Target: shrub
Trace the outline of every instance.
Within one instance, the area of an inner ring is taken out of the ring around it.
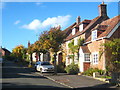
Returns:
[[[83,73],[84,74],[90,76],[92,76],[94,71],[94,69],[92,68],[90,68]]]
[[[65,68],[65,71],[69,74],[77,74],[79,71],[78,65],[73,63],[69,65]]]
[[[98,70],[99,74],[102,75],[106,72],[103,70]]]
[[[62,73],[65,72],[64,66],[62,65],[57,65],[57,71],[58,73]]]
[[[97,68],[90,68],[83,73],[84,74],[90,76],[92,76],[94,72],[98,72],[101,76],[102,75],[104,74],[104,70],[101,70]]]

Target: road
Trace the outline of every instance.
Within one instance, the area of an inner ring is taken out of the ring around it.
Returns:
[[[2,68],[2,86],[3,90],[5,88],[69,88],[67,87],[62,85],[54,82],[44,77],[39,74],[35,73],[35,71],[30,69],[31,68],[17,66],[16,64],[10,61],[6,61],[3,67]]]

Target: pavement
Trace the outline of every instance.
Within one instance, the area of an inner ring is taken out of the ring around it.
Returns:
[[[92,77],[81,75],[69,75],[66,73],[57,73],[57,75],[55,75],[52,73],[42,73],[42,74],[39,72],[35,72],[35,69],[34,68],[30,68],[30,70],[37,74],[45,77],[53,81],[61,84],[68,87],[69,88],[73,88],[71,89],[76,88],[76,89],[79,88],[118,88],[116,89],[120,90],[120,87],[113,86],[110,84],[104,81],[101,81]]]
[[[57,75],[50,74],[44,73],[46,74],[43,73],[42,75],[47,78],[61,84],[66,86],[70,88],[115,88],[120,89],[120,87],[112,86],[111,84],[98,80],[91,77],[80,75],[69,75],[65,73],[57,73]]]

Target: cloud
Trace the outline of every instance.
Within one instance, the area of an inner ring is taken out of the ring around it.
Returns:
[[[37,19],[34,20],[30,23],[28,25],[24,25],[21,27],[32,30],[36,30],[41,28],[41,22]]]
[[[20,23],[22,21],[18,20],[13,23],[16,25]]]
[[[35,4],[38,6],[44,4],[41,2],[36,2]]]
[[[39,21],[41,20],[35,19],[31,22],[28,24],[23,25],[22,28],[33,30],[44,29],[51,27],[55,27],[56,26],[61,25],[61,27],[63,27],[67,25],[69,20],[70,20],[71,15],[70,17],[70,15],[65,15],[67,16],[63,16],[51,17],[50,19],[50,17],[43,21],[44,22]]]

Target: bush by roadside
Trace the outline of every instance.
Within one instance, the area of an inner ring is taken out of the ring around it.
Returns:
[[[68,74],[78,74],[79,70],[78,65],[73,63],[69,65],[65,68],[65,70],[67,73]]]
[[[93,76],[93,73],[96,72],[97,72],[101,75],[102,75],[106,72],[103,70],[101,70],[97,68],[93,69],[95,68],[88,68],[90,69],[86,70],[83,74],[90,76]]]
[[[57,72],[60,73],[64,73],[65,72],[65,68],[64,65],[57,65]]]

